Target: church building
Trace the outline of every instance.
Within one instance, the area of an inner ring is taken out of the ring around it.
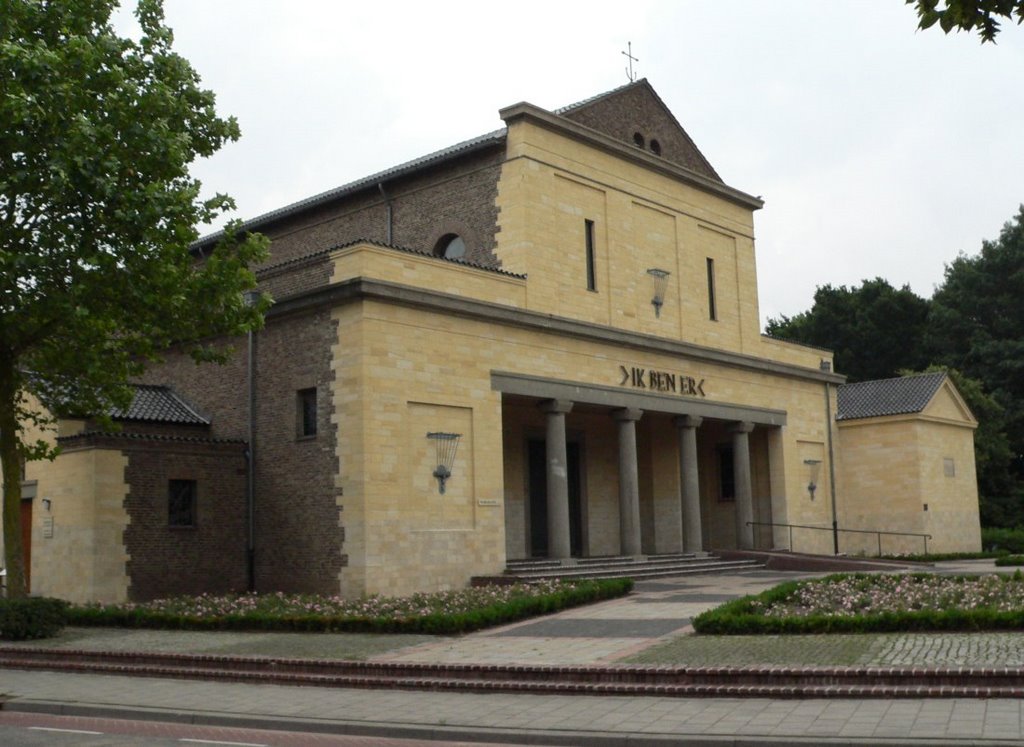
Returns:
[[[257,272],[260,291],[274,298],[264,329],[237,341],[228,365],[198,367],[176,350],[147,372],[117,432],[104,432],[88,419],[60,421],[57,460],[28,464],[25,487],[32,592],[78,600],[142,600],[171,594],[243,590],[392,595],[464,587],[473,576],[499,574],[510,560],[697,553],[736,548],[834,553],[890,554],[980,550],[972,414],[943,374],[845,386],[829,351],[768,338],[760,330],[753,219],[763,201],[725,183],[645,79],[560,110],[519,103],[500,110],[500,129],[254,218],[245,227],[271,237],[271,257]],[[831,532],[834,521],[841,530],[885,530],[894,535]],[[216,234],[196,243],[197,257],[217,241]]]

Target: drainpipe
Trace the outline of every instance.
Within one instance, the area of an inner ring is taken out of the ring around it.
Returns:
[[[383,182],[379,182],[377,186],[382,197],[385,201],[386,209],[386,244],[391,245],[393,242],[392,228],[393,230],[393,215],[392,202],[385,190]]]
[[[824,386],[829,470],[829,480],[831,499],[834,554],[839,556],[838,526],[835,481],[833,434],[830,397],[830,382],[825,382]],[[822,360],[820,366],[821,371],[831,371],[831,365],[829,361]]]
[[[247,526],[246,559],[248,592],[256,591],[255,572],[255,415],[256,393],[255,360],[255,332],[250,329],[248,335],[247,373],[248,385],[248,397],[247,473]],[[252,306],[259,302],[261,295],[258,291],[252,290],[245,293],[245,301],[247,305]]]

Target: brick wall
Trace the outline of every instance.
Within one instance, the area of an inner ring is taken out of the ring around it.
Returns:
[[[337,593],[342,563],[343,532],[333,482],[338,470],[335,452],[336,433],[330,417],[333,411],[331,348],[338,332],[328,310],[323,309],[304,314],[268,320],[266,328],[257,334],[256,479],[256,576],[258,589],[303,592]],[[297,391],[310,388],[317,389],[317,435],[312,438],[299,437]]]
[[[661,147],[661,157],[702,174],[718,181],[722,181],[711,165],[645,81],[636,85],[619,91],[615,95],[599,98],[591,103],[565,112],[564,117],[633,145],[635,133],[639,132],[644,138],[644,149],[650,152],[651,139],[657,140]]]
[[[392,207],[392,245],[431,252],[438,238],[449,232],[465,234],[469,260],[492,266],[499,266],[494,253],[497,213],[495,202],[500,165],[505,156],[501,146],[454,160],[412,176],[385,183],[385,190]],[[383,243],[387,242],[387,220],[386,201],[374,184],[367,189],[331,203],[261,228],[272,240],[270,266],[359,239]]]
[[[129,520],[124,536],[129,580],[128,599],[138,601],[182,594],[221,593],[246,590],[246,524],[245,461],[243,444],[117,438],[117,442],[129,459],[124,476],[129,489],[125,502]],[[171,479],[195,480],[197,484],[195,527],[169,527],[168,522],[168,488]]]

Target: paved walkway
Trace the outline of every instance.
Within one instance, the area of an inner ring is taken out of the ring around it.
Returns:
[[[1013,700],[952,699],[930,700],[795,700],[442,693],[290,687],[3,670],[0,679],[5,708],[62,713],[153,718],[380,735],[518,741],[547,744],[796,744],[1024,744],[1024,702]],[[1024,645],[1017,634],[953,635],[818,636],[800,646],[785,638],[706,638],[687,635],[690,617],[726,599],[756,591],[802,574],[750,571],[727,576],[701,576],[642,582],[632,596],[459,638],[428,639],[393,636],[383,650],[366,650],[361,658],[392,661],[585,664],[673,658],[682,663],[845,663],[878,663],[1012,665],[1024,661]],[[345,649],[347,636],[119,631],[120,647],[323,657]],[[108,631],[73,631],[69,639],[52,643],[76,648],[112,648]],[[948,572],[992,570],[990,560],[942,567]]]

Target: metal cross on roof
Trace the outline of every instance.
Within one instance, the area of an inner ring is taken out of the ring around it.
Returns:
[[[629,60],[629,65],[626,70],[627,76],[630,82],[635,82],[636,78],[636,74],[633,69],[633,62],[639,62],[638,58],[632,56],[631,49],[631,42],[627,42],[628,51],[622,51],[621,54],[625,55]]]

